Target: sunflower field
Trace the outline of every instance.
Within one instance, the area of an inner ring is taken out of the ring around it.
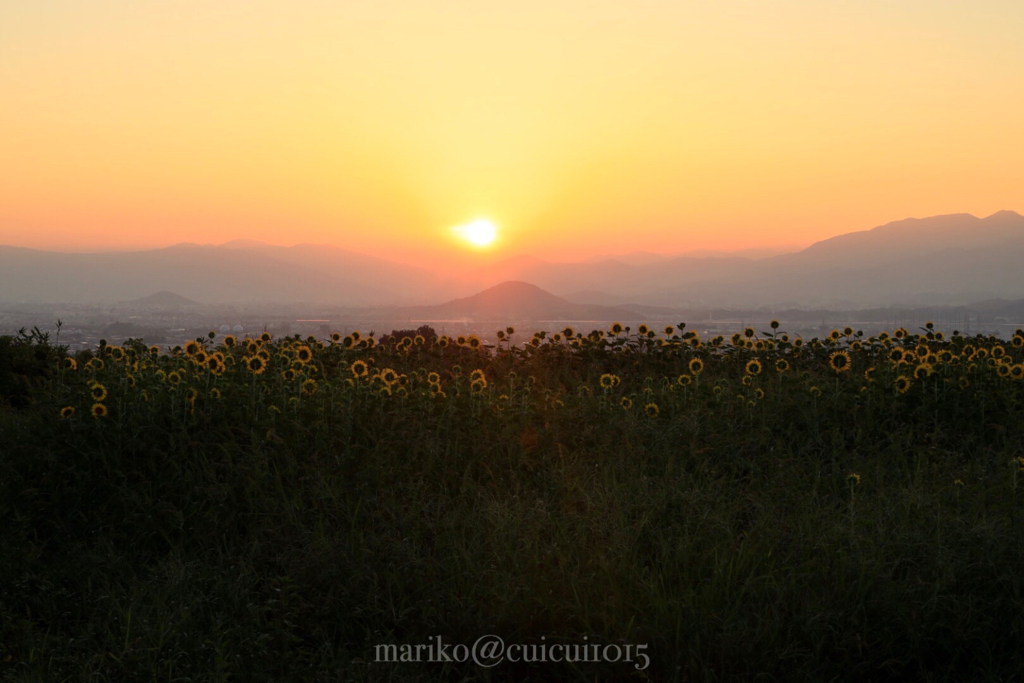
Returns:
[[[931,324],[869,336],[848,327],[811,340],[789,335],[775,322],[708,339],[678,326],[525,333],[503,328],[489,344],[476,337],[331,335],[326,338],[206,336],[168,350],[132,340],[72,355],[38,331],[0,340],[0,680],[679,680],[1014,680],[1024,662],[1024,330],[1009,339],[938,332]],[[405,663],[375,662],[375,645],[428,643],[432,637],[467,644],[488,633],[516,643],[648,644],[649,668],[610,662]]]

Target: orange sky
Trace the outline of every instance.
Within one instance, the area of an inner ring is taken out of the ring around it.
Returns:
[[[450,227],[484,216],[502,229],[490,255],[529,253],[548,258],[580,258],[599,253],[800,244],[910,216],[1024,210],[1024,4],[1017,0],[808,0],[695,2],[659,0],[520,0],[514,3],[439,0],[151,2],[147,0],[42,0],[0,4],[0,243],[67,250],[161,246],[183,241],[216,243],[246,236],[275,243],[324,242],[374,254],[444,258],[467,248],[452,243]]]

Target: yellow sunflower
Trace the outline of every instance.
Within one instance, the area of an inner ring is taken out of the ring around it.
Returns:
[[[833,353],[830,357],[829,362],[831,369],[838,373],[849,371],[851,367],[851,358],[849,352],[842,350]]]
[[[266,370],[267,366],[266,359],[259,355],[252,356],[247,359],[246,366],[249,371],[256,375],[260,375]]]

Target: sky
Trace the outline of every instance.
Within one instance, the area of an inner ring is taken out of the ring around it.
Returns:
[[[0,4],[0,244],[69,251],[148,248],[183,242],[218,243],[245,237],[278,244],[325,243],[380,256],[445,264],[518,253],[567,260],[639,250],[660,252],[798,245],[912,216],[1024,210],[1024,4],[1018,0],[804,0],[693,2],[682,0],[355,1],[13,0]],[[460,239],[452,228],[482,218],[498,226],[496,242],[482,248]]]

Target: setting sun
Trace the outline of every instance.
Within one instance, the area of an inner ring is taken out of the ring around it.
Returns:
[[[497,235],[497,228],[494,223],[489,220],[483,219],[478,219],[469,223],[453,228],[453,230],[459,237],[475,246],[482,247],[488,246],[493,243]]]

